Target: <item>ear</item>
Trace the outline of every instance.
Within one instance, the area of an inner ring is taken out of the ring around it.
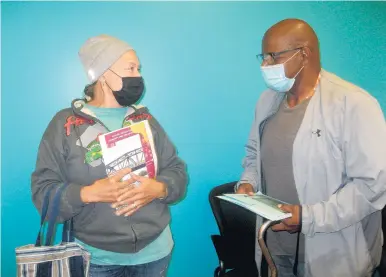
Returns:
[[[104,74],[99,78],[98,82],[99,81],[102,87],[105,87],[106,85],[106,79]]]
[[[308,47],[304,47],[301,51],[301,52],[303,59],[303,65],[306,66],[308,64],[310,56],[311,56],[311,51]]]

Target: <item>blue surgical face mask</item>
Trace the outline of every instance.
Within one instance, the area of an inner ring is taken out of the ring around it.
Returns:
[[[283,93],[289,91],[292,87],[294,84],[296,76],[300,73],[304,66],[302,66],[302,67],[293,78],[287,78],[285,74],[285,69],[284,64],[286,63],[296,55],[300,50],[293,55],[283,63],[274,65],[261,66],[262,75],[267,87],[277,92]]]

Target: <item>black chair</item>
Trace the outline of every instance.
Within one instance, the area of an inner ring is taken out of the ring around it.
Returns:
[[[219,186],[212,189],[209,195],[209,201],[221,235],[213,235],[211,236],[219,261],[219,265],[215,270],[214,277],[254,277],[258,276],[258,272],[255,261],[256,224],[256,215],[245,209],[215,197],[225,193],[233,193],[236,182],[231,182]]]

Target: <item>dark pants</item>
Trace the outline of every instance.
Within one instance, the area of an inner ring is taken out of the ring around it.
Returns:
[[[90,269],[90,277],[166,277],[171,255],[169,255],[157,261],[152,262],[145,264],[129,266],[111,265],[99,265],[91,264]]]

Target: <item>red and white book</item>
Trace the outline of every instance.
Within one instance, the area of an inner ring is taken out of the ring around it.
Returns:
[[[102,151],[103,159],[108,176],[114,175],[119,170],[125,168],[131,168],[134,174],[151,178],[155,178],[157,173],[157,159],[152,132],[148,121],[144,120],[111,132],[99,135],[99,139]],[[123,178],[123,180],[130,178],[130,173]]]

